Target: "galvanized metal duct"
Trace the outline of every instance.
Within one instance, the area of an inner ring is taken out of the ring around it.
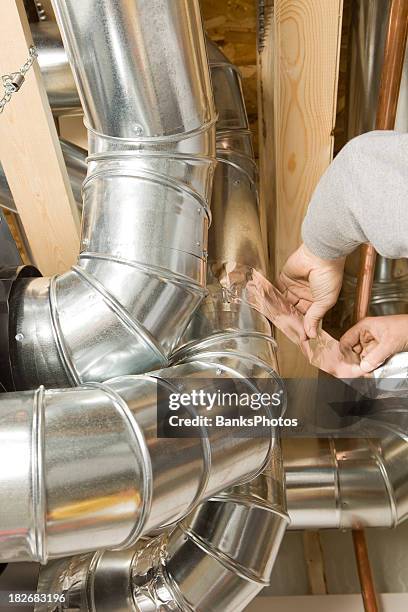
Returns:
[[[347,95],[348,111],[347,130],[349,139],[361,134],[375,129],[375,117],[379,93],[382,62],[383,58],[390,3],[376,0],[354,0],[351,11],[350,36],[349,78]],[[404,132],[408,131],[408,51],[405,58],[403,74],[399,98],[395,130]]]
[[[285,509],[282,463],[279,439],[276,430],[267,469],[253,481],[226,490],[200,505],[171,531],[147,542],[140,542],[132,549],[121,552],[107,551],[53,562],[41,571],[39,589],[48,592],[60,592],[63,588],[67,598],[65,606],[71,610],[191,610],[236,611],[244,609],[268,581],[288,520]],[[213,198],[214,224],[210,231],[210,249],[209,294],[196,315],[184,339],[185,343],[174,356],[174,360],[197,359],[215,364],[223,363],[225,351],[235,360],[234,368],[237,376],[275,376],[276,366],[275,346],[268,321],[244,302],[230,300],[216,278],[227,262],[248,262],[263,271],[265,263],[260,232],[255,183],[255,167],[238,72],[211,42],[208,48],[216,105],[219,115],[217,127],[217,158],[219,162],[215,173]],[[253,371],[243,369],[244,363],[253,363]]]
[[[257,585],[253,577],[249,578],[248,574],[257,561],[263,566],[268,582],[277,550],[267,559],[272,547],[268,545],[270,540],[280,543],[281,534],[264,530],[263,548],[265,557],[260,556],[261,547],[257,542],[250,544],[249,518],[254,523],[263,519],[262,509],[252,505],[252,514],[231,516],[229,523],[218,522],[213,532],[209,531],[207,536],[219,546],[210,550],[186,536],[182,529],[177,527],[170,535],[165,534],[146,542],[141,541],[137,546],[123,552],[103,551],[56,561],[41,569],[38,587],[39,591],[45,593],[65,593],[66,604],[61,604],[61,610],[103,612],[133,611],[138,612],[168,611],[221,612],[238,612],[245,609],[262,587]],[[248,545],[247,549],[241,548],[239,538],[232,540],[230,549],[234,551],[234,560],[243,558],[248,565],[243,569],[231,561],[223,550],[232,526],[236,535],[241,526],[243,539]],[[36,612],[45,612],[52,609],[51,605],[37,604],[35,608]],[[251,555],[255,548],[255,556]]]
[[[38,62],[40,67],[51,108],[54,115],[78,115],[83,113],[79,96],[78,91],[73,82],[71,67],[67,61],[66,53],[61,40],[61,36],[57,25],[53,22],[42,21],[30,24],[34,44],[37,49],[41,51],[38,56]]]
[[[371,426],[369,437],[362,438],[352,437],[347,439],[331,438],[283,439],[283,448],[288,510],[291,520],[290,527],[294,529],[335,528],[394,527],[408,518],[408,462],[407,411],[405,398],[398,409],[391,409],[384,422]]]
[[[142,535],[181,519],[200,501],[235,483],[254,476],[265,467],[275,442],[272,436],[260,438],[239,437],[215,427],[203,438],[158,438],[156,432],[157,394],[161,387],[167,388],[173,378],[185,380],[183,392],[189,392],[201,379],[274,377],[279,391],[279,381],[272,370],[235,350],[228,342],[216,339],[210,349],[206,346],[176,366],[147,375],[120,377],[106,383],[91,383],[79,388],[47,391],[41,387],[36,391],[3,394],[0,398],[1,429],[0,455],[2,468],[0,487],[3,502],[0,507],[0,561],[36,560],[44,563],[49,559],[97,549],[130,547]],[[228,408],[215,406],[215,413],[230,414]],[[253,393],[253,385],[248,381],[246,385]]]
[[[283,442],[284,464],[287,482],[287,494],[288,512],[291,519],[290,528],[335,528],[359,525],[385,527],[404,521],[406,514],[405,471],[407,447],[404,435],[397,432],[390,435],[384,446],[368,438],[360,440],[322,439],[294,440],[286,438]],[[252,252],[259,253],[253,260],[253,264],[262,270],[263,253],[259,251],[259,237],[256,232],[245,243],[240,239],[234,248],[234,236],[242,236],[233,225],[239,223],[242,231],[241,217],[230,208],[231,196],[239,192],[243,184],[223,180],[222,173],[232,172],[233,165],[218,164],[215,180],[218,186],[214,190],[212,203],[214,222],[210,235],[210,253],[217,252],[210,262],[232,260],[245,261],[245,256]],[[195,318],[194,327],[199,327],[198,335],[217,329],[229,328],[231,318],[242,321],[248,321],[248,313],[232,304],[227,304],[221,299],[222,308],[216,309],[209,298],[201,309],[200,315]],[[218,87],[217,96],[223,91],[228,98],[228,89],[221,85],[222,75],[217,85],[215,68],[218,60],[222,63],[226,60],[213,46],[209,48],[214,86]],[[218,157],[231,155],[228,145],[224,148],[222,135],[218,129]],[[256,205],[251,214],[245,218],[256,219]],[[220,112],[220,129],[222,118],[222,104],[217,100]],[[223,235],[232,238],[223,244]],[[393,447],[395,452],[391,455],[386,449]],[[368,473],[370,477],[370,486],[366,489]],[[259,319],[260,328],[266,330]],[[213,323],[207,322],[212,315]],[[245,199],[248,207],[251,200]],[[45,47],[48,42],[43,38]],[[224,193],[230,197],[223,198]],[[251,312],[250,317],[256,316]]]
[[[198,2],[181,0],[169,2],[163,0],[143,1],[84,0],[79,11],[77,2],[56,0],[54,4],[84,109],[89,136],[88,176],[83,186],[84,204],[80,257],[76,266],[64,275],[20,284],[14,293],[11,356],[16,388],[33,388],[46,380],[48,385],[57,387],[89,381],[101,381],[113,376],[164,366],[204,294],[209,214],[208,201],[214,164],[214,108]]]

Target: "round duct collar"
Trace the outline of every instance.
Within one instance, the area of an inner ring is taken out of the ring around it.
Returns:
[[[38,277],[42,276],[38,269],[30,265],[22,265],[18,266],[0,266],[0,391],[14,391],[15,389],[11,368],[9,344],[10,314],[9,302],[12,289],[15,282],[21,278]]]

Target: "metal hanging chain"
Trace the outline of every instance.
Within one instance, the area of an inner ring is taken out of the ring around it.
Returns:
[[[4,94],[0,101],[0,114],[2,113],[6,104],[10,101],[13,94],[19,91],[25,80],[25,75],[33,64],[38,55],[38,53],[34,46],[31,46],[29,50],[29,56],[27,60],[18,71],[10,74],[6,74],[1,77],[4,89]]]

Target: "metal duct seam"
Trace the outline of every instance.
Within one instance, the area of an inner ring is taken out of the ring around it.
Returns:
[[[275,430],[273,447],[265,470],[254,479],[222,492],[199,505],[170,532],[146,543],[140,542],[133,549],[123,552],[106,552],[52,563],[41,572],[39,590],[58,592],[64,584],[69,609],[88,610],[174,610],[235,612],[244,609],[269,580],[278,549],[288,522],[285,510],[284,479],[279,438]],[[263,271],[265,263],[261,245],[256,192],[254,188],[252,151],[248,132],[245,128],[246,117],[238,80],[231,78],[231,67],[225,58],[216,67],[228,73],[227,88],[219,85],[226,73],[212,74],[216,103],[221,123],[224,110],[236,122],[217,139],[222,154],[234,160],[217,166],[214,179],[215,185],[212,202],[215,222],[210,231],[210,266],[208,276],[209,296],[205,299],[186,333],[181,347],[173,356],[173,363],[207,362],[217,369],[226,366],[225,359],[233,357],[234,368],[227,370],[233,375],[246,378],[256,373],[276,379],[276,346],[270,335],[270,326],[265,318],[246,304],[231,303],[217,280],[218,261],[234,260],[249,261]],[[223,57],[217,49],[209,43],[210,67],[213,56]],[[228,223],[238,215],[242,225],[238,228]],[[234,103],[225,105],[225,96]]]
[[[345,452],[344,443],[337,443],[336,464],[341,463],[345,466],[347,460],[355,469],[349,472],[350,479],[341,478],[342,486],[340,493],[344,494],[343,503],[339,497],[339,483],[340,477],[337,466],[332,469],[333,495],[329,493],[327,506],[322,505],[322,490],[314,492],[311,487],[313,479],[321,487],[324,472],[319,468],[315,449],[309,449],[303,456],[306,462],[299,461],[299,470],[294,463],[291,468],[286,454],[285,462],[287,473],[291,475],[288,496],[290,513],[293,527],[328,526],[337,527],[357,524],[376,525],[381,526],[385,524],[392,526],[395,522],[395,513],[394,509],[403,499],[403,493],[392,493],[394,486],[390,484],[391,480],[386,475],[387,458],[378,453],[369,456],[369,464],[375,469],[371,473],[384,476],[384,484],[383,488],[374,483],[374,488],[371,488],[370,501],[360,486],[367,474],[364,465],[359,456],[363,450],[366,455],[372,442],[362,441],[358,444],[349,442],[349,452]],[[374,498],[382,504],[381,510],[375,509],[375,515],[371,512],[374,490]],[[350,487],[352,481],[358,484],[360,491],[360,502],[356,496],[356,490]],[[394,481],[402,486],[405,480],[402,470]],[[345,518],[339,519],[339,508],[342,504],[344,509],[348,508]],[[309,466],[306,481],[304,477],[304,466],[310,463],[316,467],[311,471]],[[400,451],[394,453],[402,457],[405,446],[401,439],[399,443]],[[292,441],[285,441],[285,448],[294,448],[296,444]],[[328,450],[328,456],[332,456],[334,450],[332,441]],[[299,514],[297,504],[300,498],[302,516]],[[406,512],[402,511],[400,520],[405,519]],[[355,459],[351,450],[355,447]],[[391,436],[390,440],[395,442],[396,438]],[[343,461],[341,451],[347,459]],[[308,507],[310,511],[309,515],[305,514]],[[375,483],[382,482],[375,477]],[[318,444],[325,444],[321,440]],[[401,469],[403,462],[399,463]],[[298,445],[299,451],[302,447]]]
[[[54,6],[86,114],[89,136],[88,174],[83,186],[84,200],[80,256],[77,265],[68,272],[55,278],[23,283],[15,290],[12,323],[17,340],[11,347],[14,374],[19,388],[34,388],[43,382],[58,387],[154,369],[165,365],[205,293],[205,275],[209,218],[208,203],[215,160],[215,114],[198,2],[153,0],[146,12],[143,0],[123,1],[103,0],[96,11],[93,0],[84,0],[78,13],[73,0],[62,2],[55,0]],[[149,36],[158,23],[163,36]]]
[[[221,562],[220,551],[209,552],[205,547],[186,538],[177,526],[170,536],[164,534],[146,542],[140,541],[135,547],[121,552],[103,551],[88,555],[53,562],[41,570],[38,588],[39,592],[64,593],[66,601],[60,608],[73,611],[111,612],[115,610],[132,610],[139,612],[155,610],[202,612],[209,610],[230,612],[244,609],[262,587],[257,579],[240,572],[228,559]],[[183,564],[194,566],[202,582],[201,590],[195,580],[192,586],[196,588],[195,601],[186,598],[186,583],[191,582],[188,575],[182,575]],[[51,608],[39,603],[35,612],[43,612]],[[181,557],[179,548],[183,546],[188,548]],[[271,533],[270,537],[277,537],[278,533]],[[210,592],[213,599],[208,598]]]
[[[408,441],[406,435],[391,425],[378,424],[373,434],[366,438],[334,439],[329,438],[311,439],[283,440],[283,448],[288,510],[291,520],[290,528],[295,529],[340,529],[370,527],[395,527],[408,517],[408,490],[406,474],[406,467],[408,459]]]
[[[45,570],[41,577],[51,574],[69,594],[70,609],[114,609],[118,607],[131,608],[131,591],[139,610],[156,604],[169,609],[198,610],[203,609],[235,610],[243,609],[267,581],[288,520],[284,510],[283,477],[278,437],[275,431],[272,450],[264,448],[261,462],[259,445],[265,446],[265,440],[250,440],[252,450],[245,460],[243,449],[231,457],[235,480],[251,480],[246,484],[218,495],[192,512],[184,524],[184,531],[177,526],[169,536],[160,536],[158,555],[149,552],[154,546],[135,545],[137,551],[107,552],[81,556],[69,561],[66,574],[58,575],[67,561],[57,561]],[[267,320],[245,304],[230,304],[210,270],[212,290],[186,337],[187,344],[172,358],[181,362],[170,370],[176,376],[177,368],[185,367],[190,378],[196,369],[201,376],[203,368],[212,368],[213,375],[218,376],[222,373],[243,379],[261,375],[270,378],[280,385],[276,372],[275,342],[270,338],[270,328]],[[250,177],[246,169],[232,163],[222,165],[218,180],[229,186],[230,176],[235,176],[235,186],[224,204],[229,217],[242,209],[246,214],[248,234],[241,232],[237,241],[231,230],[223,245],[215,235],[212,245],[216,260],[231,250],[236,261],[239,252],[262,269],[264,260],[261,250],[256,197],[252,180],[248,198],[247,183]],[[195,498],[178,513],[178,519],[211,490],[211,475],[207,468],[217,471],[217,463],[204,457],[207,444],[201,443],[203,470],[196,488]],[[130,406],[129,393],[144,397],[142,386],[149,380],[160,378],[160,373],[153,372],[149,377],[123,377],[107,383],[122,385],[121,398]],[[246,545],[228,551],[217,538],[220,531],[209,534],[207,543],[201,529],[215,510],[220,527],[234,542],[237,537]],[[204,581],[201,593],[190,591],[188,575],[204,568],[209,582]],[[241,130],[237,150],[231,149],[228,153],[243,161],[253,163],[239,148],[243,145],[251,151],[248,131]],[[171,485],[172,501],[179,499],[183,483],[179,476]],[[237,470],[248,470],[256,448],[258,468],[250,473],[238,475]],[[79,431],[84,430],[67,406],[66,416]],[[224,477],[213,487],[217,493],[228,484]],[[52,519],[59,514],[48,505],[51,529],[55,530]],[[217,220],[223,223],[222,204],[219,200]],[[52,418],[58,410],[55,405],[44,412]],[[183,463],[195,463],[190,449]],[[89,421],[93,419],[90,402],[83,400],[87,407]],[[145,575],[140,558],[147,555]],[[223,442],[223,460],[230,455]],[[267,463],[267,471],[252,479]],[[139,400],[137,420],[143,419]],[[242,106],[242,98],[237,94],[236,102]],[[61,523],[55,531],[65,533]],[[48,486],[58,482],[54,475]],[[176,519],[168,516],[167,525]],[[81,469],[81,475],[90,470]],[[60,588],[52,586],[53,593]],[[86,389],[77,389],[83,394]]]
[[[355,496],[352,500],[347,520],[340,518],[341,506],[341,492],[338,483],[337,455],[334,444],[341,444],[338,440],[333,440],[329,443],[323,439],[315,441],[285,439],[283,443],[285,469],[288,483],[288,512],[291,519],[290,528],[335,528],[351,526],[355,523],[368,526],[389,527],[395,524],[395,514],[392,510],[393,498],[397,505],[403,497],[402,493],[394,494],[391,490],[395,487],[400,488],[405,481],[403,463],[401,463],[400,477],[393,480],[394,485],[387,476],[387,461],[379,450],[377,488],[378,502],[381,509],[373,516],[372,512],[367,512],[370,503],[364,497],[364,491],[361,487],[361,498],[357,505]],[[221,196],[223,194],[221,172],[218,166],[216,180],[220,182],[213,195],[213,211],[214,223],[210,239],[210,251],[216,248],[217,256],[213,258],[223,261],[227,259],[222,241],[215,239],[224,235],[239,235],[233,223],[240,219],[235,210],[229,215]],[[47,38],[43,36],[43,42],[39,48],[40,58],[44,54],[42,69],[50,70],[57,65],[61,75],[71,75],[63,66],[67,66],[65,54],[60,66],[51,61],[51,54],[44,53],[48,46]],[[230,324],[230,318],[237,315],[231,312],[234,306],[230,306],[230,311],[218,311],[218,327],[222,329]],[[216,62],[222,65],[226,63],[224,56],[212,45],[209,49],[212,65]],[[354,477],[356,482],[363,483],[365,477],[361,462],[356,460],[351,463],[355,466]],[[231,261],[242,260],[243,247],[236,244],[229,249]],[[200,326],[200,333],[211,332],[210,327],[202,315],[193,322],[194,327]],[[214,311],[215,299],[207,301],[200,313]],[[250,239],[246,244],[246,255],[255,251],[255,240]],[[72,76],[65,86],[75,92]],[[222,138],[218,137],[218,156],[221,155]],[[400,450],[399,454],[403,453],[404,443],[401,438],[398,443]],[[369,440],[360,443],[360,448],[369,448]],[[262,253],[251,264],[259,267],[259,257],[263,258]],[[405,519],[405,515],[404,511],[398,518],[398,523]],[[381,486],[381,471],[384,476],[385,486]],[[404,362],[400,377],[404,376],[406,367]],[[346,494],[346,485],[344,481],[342,491]],[[224,92],[225,88],[219,86],[219,91]],[[375,468],[376,464],[373,460],[370,464]],[[358,445],[354,440],[357,455]],[[341,451],[337,454],[341,462]],[[335,465],[331,462],[334,455]],[[39,24],[38,28],[42,28],[44,24]],[[234,241],[229,241],[229,245],[233,245]],[[55,29],[54,24],[47,24]],[[47,69],[47,58],[50,63]],[[324,460],[324,468],[320,462]]]
[[[272,428],[269,435],[262,438],[235,437],[232,431],[210,429],[205,443],[199,438],[158,438],[156,432],[156,412],[158,387],[169,384],[174,378],[183,380],[186,393],[204,378],[211,382],[210,390],[217,386],[217,380],[241,377],[244,370],[251,379],[272,374],[266,364],[263,370],[225,344],[215,365],[198,352],[194,358],[173,367],[147,375],[119,377],[106,383],[87,384],[76,389],[46,390],[4,394],[0,397],[1,420],[1,464],[11,466],[4,470],[0,485],[3,500],[0,510],[0,559],[6,561],[36,560],[45,563],[47,559],[75,554],[99,548],[126,548],[134,544],[137,538],[181,519],[199,502],[240,481],[253,478],[265,467],[276,444]],[[233,417],[232,408],[216,406],[213,413]],[[253,384],[242,380],[249,392],[253,392]],[[242,412],[248,418],[252,411],[250,406]],[[196,414],[205,414],[205,407],[196,409]],[[276,377],[275,390],[281,389]]]

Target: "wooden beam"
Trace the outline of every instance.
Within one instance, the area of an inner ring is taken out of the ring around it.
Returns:
[[[273,13],[264,49],[260,51],[260,110],[262,117],[260,123],[261,201],[267,228],[272,271],[277,274],[290,254],[299,246],[301,239],[300,231],[303,218],[315,186],[332,159],[341,33],[342,0],[275,0]],[[299,351],[285,338],[278,334],[281,374],[288,376],[308,377],[315,374]]]
[[[276,230],[276,191],[275,168],[275,127],[274,123],[275,117],[274,106],[275,85],[274,69],[275,41],[274,0],[265,0],[263,4],[259,3],[258,16],[257,62],[258,76],[258,122],[259,132],[258,136],[259,144],[259,199],[261,226],[263,241],[267,248],[270,267],[269,271],[272,278],[276,276],[278,272],[275,268],[274,249]]]
[[[319,532],[315,530],[311,531],[303,531],[303,544],[311,595],[323,595],[327,594],[327,588],[324,564],[324,559]]]
[[[60,116],[59,121],[60,137],[81,147],[86,150],[88,149],[88,135],[83,120],[83,116],[72,115]]]
[[[67,270],[76,259],[79,249],[79,220],[53,119],[37,62],[33,66],[26,75],[26,79],[21,88],[12,98],[0,116],[0,158],[36,264],[44,275],[48,275]],[[2,0],[0,15],[0,74],[16,72],[27,59],[32,39],[22,0]]]

